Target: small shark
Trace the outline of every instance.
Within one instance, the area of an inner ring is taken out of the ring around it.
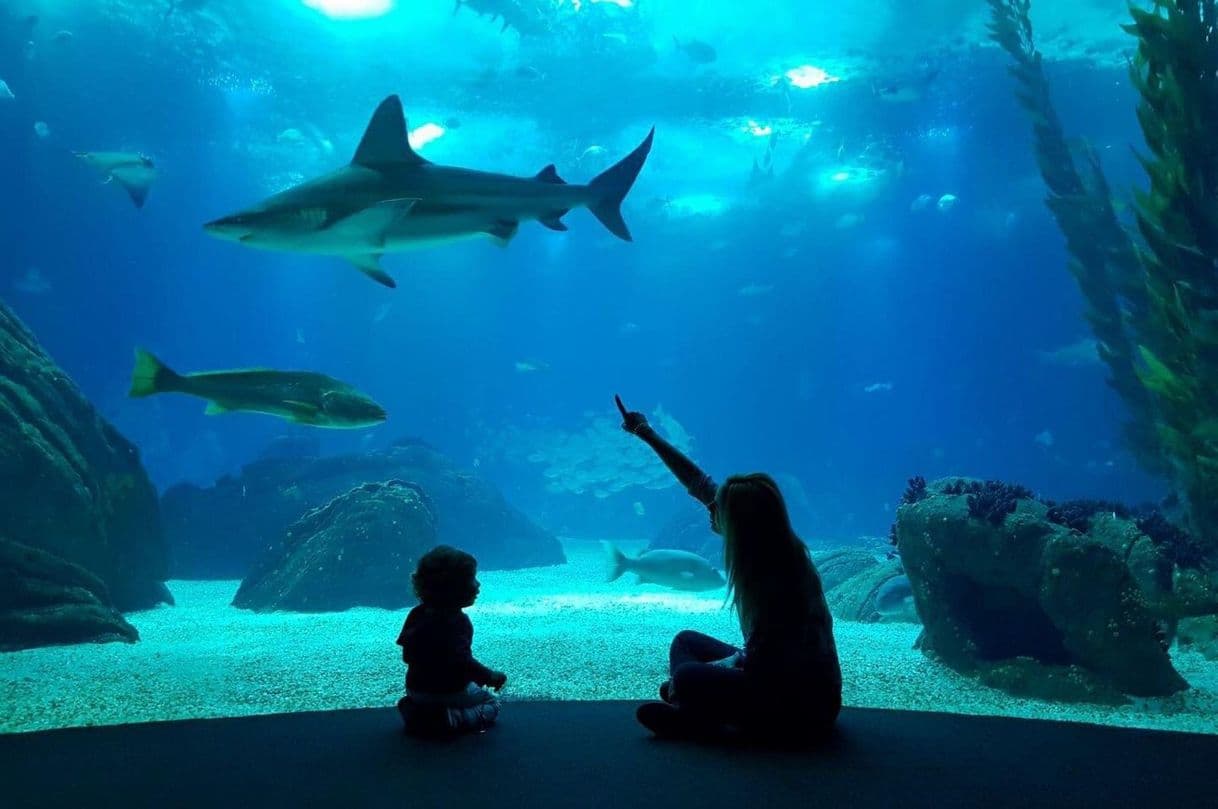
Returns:
[[[382,254],[486,234],[504,246],[514,237],[522,221],[534,220],[555,231],[568,230],[561,218],[572,208],[587,207],[612,234],[626,241],[633,240],[619,208],[634,183],[651,149],[655,127],[631,153],[584,185],[565,183],[551,164],[531,178],[434,164],[418,155],[409,145],[405,118],[399,96],[391,95],[377,107],[349,166],[273,195],[251,208],[207,223],[203,228],[213,236],[257,248],[345,257],[372,279],[391,288],[397,284],[378,264]]]
[[[157,175],[153,160],[140,154],[117,152],[74,152],[74,155],[104,175],[106,184],[114,180],[124,188],[137,208],[142,208],[148,193]]]

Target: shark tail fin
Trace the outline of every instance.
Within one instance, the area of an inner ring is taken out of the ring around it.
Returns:
[[[654,126],[642,143],[623,159],[593,179],[589,184],[589,188],[594,198],[588,208],[610,232],[626,241],[632,241],[632,237],[620,211],[620,205],[632,187],[651,149],[654,133]]]
[[[180,376],[146,350],[137,347],[135,367],[133,371],[129,397],[144,397],[177,389],[181,380]]]
[[[609,575],[606,581],[611,582],[616,580],[629,569],[629,559],[616,546],[609,542],[604,542],[603,544],[609,556],[610,566],[610,570]]]

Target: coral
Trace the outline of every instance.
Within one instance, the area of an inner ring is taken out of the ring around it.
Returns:
[[[1129,518],[1131,511],[1120,503],[1098,500],[1074,500],[1056,504],[1051,504],[1046,516],[1050,521],[1084,534],[1088,529],[1092,517],[1097,513],[1105,512],[1114,514],[1123,518]]]
[[[1158,510],[1147,515],[1139,517],[1136,521],[1137,528],[1157,546],[1163,550],[1166,555],[1177,567],[1207,569],[1213,565],[1213,548],[1205,546],[1189,533],[1169,521]]]
[[[993,480],[982,481],[957,479],[940,487],[941,494],[952,496],[967,495],[970,516],[987,521],[996,525],[1001,524],[1007,515],[1014,512],[1018,501],[1022,499],[1035,499],[1034,493],[1024,486]]]
[[[907,488],[903,494],[901,501],[902,504],[914,504],[927,496],[927,488],[925,478],[919,475],[909,478]]]

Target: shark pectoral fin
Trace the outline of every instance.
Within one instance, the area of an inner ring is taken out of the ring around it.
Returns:
[[[515,220],[498,220],[485,230],[496,242],[500,246],[506,247],[510,241],[516,234],[519,228],[519,222]]]
[[[561,221],[561,217],[569,211],[563,210],[550,213],[543,216],[538,219],[539,223],[548,228],[555,231],[567,231],[568,227]]]
[[[369,254],[359,255],[346,255],[347,260],[351,262],[356,268],[368,277],[382,285],[391,288],[396,288],[396,283],[392,277],[379,266],[380,254]]]
[[[555,165],[551,164],[545,167],[536,175],[534,179],[541,182],[553,184],[567,184],[557,173]]]
[[[318,229],[341,235],[346,234],[352,239],[362,244],[380,247],[384,245],[386,233],[395,222],[408,215],[419,199],[415,198],[402,198],[381,201],[369,207],[326,219]]]
[[[214,401],[209,401],[204,412],[207,415],[211,416],[218,415],[230,412],[232,409]]]
[[[397,95],[391,95],[382,101],[374,112],[351,163],[367,167],[375,167],[388,164],[400,164],[421,165],[428,162],[415,153],[408,142],[405,118],[400,99]]]

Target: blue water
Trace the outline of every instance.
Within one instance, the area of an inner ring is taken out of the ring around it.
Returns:
[[[797,526],[807,539],[885,535],[907,476],[960,474],[1016,480],[1052,498],[1153,499],[1162,493],[1120,446],[1122,407],[1097,364],[1066,368],[1040,355],[1090,336],[1060,234],[1044,208],[1026,117],[1016,106],[1002,53],[983,45],[984,3],[812,3],[640,2],[637,7],[561,3],[562,34],[525,37],[446,1],[405,3],[372,20],[334,20],[296,0],[218,0],[168,17],[165,2],[9,2],[0,7],[0,74],[16,97],[0,103],[0,292],[98,408],[138,445],[156,484],[207,483],[255,458],[273,437],[306,430],[259,415],[203,416],[203,402],[188,397],[126,398],[135,346],[148,347],[180,372],[256,366],[323,371],[360,387],[388,408],[389,422],[366,432],[319,431],[326,452],[353,452],[418,435],[498,483],[512,502],[550,529],[580,536],[651,536],[685,495],[631,486],[607,498],[550,492],[533,447],[511,447],[514,428],[552,443],[589,425],[589,413],[612,419],[614,393],[642,411],[661,405],[692,435],[694,456],[715,476],[760,469],[796,477],[807,496]],[[528,175],[553,162],[568,181],[586,181],[656,128],[655,147],[623,209],[635,242],[617,242],[586,211],[571,212],[567,234],[527,224],[507,249],[481,240],[386,257],[399,288],[382,289],[337,259],[257,251],[209,238],[200,226],[286,186],[344,165],[377,102],[400,93],[411,125],[460,123],[420,151],[435,162]],[[1101,2],[1057,0],[1036,19],[1047,39],[1097,40],[1046,65],[1066,131],[1096,144],[1118,197],[1143,182],[1132,151],[1140,142],[1116,24],[1091,29]],[[72,156],[72,150],[138,150],[153,157],[161,174],[142,211]],[[782,176],[808,135],[814,142],[806,173],[762,190],[748,184],[769,137],[748,133],[749,123],[780,130],[772,160]],[[938,71],[919,100],[892,103],[877,96],[875,86]],[[810,89],[793,88],[782,72],[808,63],[841,73],[841,80]],[[672,47],[673,34],[712,43],[719,59],[698,66]],[[610,463],[628,437],[609,434],[592,451]],[[696,199],[715,201],[709,213],[681,216]],[[863,164],[882,172],[869,182],[854,182]],[[941,194],[958,198],[949,211],[937,210]]]

